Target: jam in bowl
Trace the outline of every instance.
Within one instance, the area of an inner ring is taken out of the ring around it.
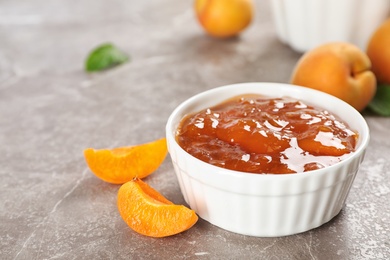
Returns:
[[[292,85],[275,83],[244,83],[215,88],[191,97],[176,108],[169,118],[166,127],[166,133],[169,151],[182,194],[189,205],[200,217],[213,224],[227,230],[246,235],[268,237],[290,235],[306,231],[326,223],[339,213],[343,206],[363,158],[369,139],[369,129],[364,119],[359,112],[346,103],[328,94],[311,89]]]
[[[204,109],[198,112],[184,117],[179,125],[176,137],[177,142],[184,150],[197,158],[214,165],[237,171],[257,173],[293,173],[319,169],[336,163],[345,158],[354,151],[355,146],[358,135],[343,122],[327,111],[308,105],[301,101],[289,98],[271,98],[258,95],[239,95],[221,103],[216,106]]]

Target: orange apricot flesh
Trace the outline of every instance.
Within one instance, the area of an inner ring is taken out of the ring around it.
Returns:
[[[121,186],[118,192],[117,206],[121,216],[130,228],[142,235],[153,237],[164,237],[177,234],[189,229],[197,222],[198,217],[194,211],[182,205],[176,205],[167,199],[162,195],[140,179],[134,179]]]
[[[164,160],[168,152],[167,148],[166,139],[162,138],[148,143],[133,146],[108,149],[103,149],[97,150],[90,148],[84,150],[84,157],[91,171],[99,178],[107,182],[115,184],[122,184],[136,178],[143,178],[154,172],[161,164]]]

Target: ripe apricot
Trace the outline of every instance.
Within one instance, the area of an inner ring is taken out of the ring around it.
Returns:
[[[252,21],[254,5],[252,0],[195,0],[194,7],[197,18],[199,22],[206,32],[215,37],[224,38],[235,36],[244,30]]]
[[[198,217],[194,211],[182,205],[176,205],[167,199],[162,195],[140,179],[135,179],[122,185],[118,192],[117,206],[121,216],[130,228],[139,233],[147,236],[156,237],[164,237],[173,235],[189,229],[197,222]]]
[[[390,84],[390,17],[378,27],[371,37],[368,44],[367,50],[367,54],[370,59],[372,63],[372,70],[377,78],[378,82]]]
[[[370,70],[371,66],[370,60],[365,53],[353,44],[341,42],[334,42],[321,45],[305,53],[296,64],[291,79],[291,83],[297,85],[313,88],[335,96],[343,100],[348,103],[359,111],[362,111],[374,97],[376,90],[376,79],[374,73]]]
[[[115,184],[121,184],[131,180],[134,178],[143,178],[154,172],[164,160],[167,154],[167,148],[166,139],[163,138],[149,143],[126,147],[122,147],[111,149],[103,149],[97,150],[90,148],[84,150],[84,155],[87,163],[91,171],[99,178],[107,182]]]

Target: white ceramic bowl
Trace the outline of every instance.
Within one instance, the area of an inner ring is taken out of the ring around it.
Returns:
[[[270,0],[271,7],[276,27],[277,34],[281,41],[289,45],[295,50],[301,52],[306,51],[326,42],[339,41],[350,42],[365,50],[369,39],[375,30],[385,19],[389,15],[390,7],[390,0]]]
[[[369,129],[364,119],[359,112],[343,101],[332,96],[316,90],[286,84],[270,83],[243,83],[216,88],[196,95],[180,104],[173,112],[169,118],[166,127],[166,133],[169,151],[182,193],[187,203],[200,217],[217,226],[230,231],[246,235],[268,237],[289,235],[306,231],[319,226],[329,221],[339,213],[343,206],[362,160],[369,141]],[[233,96],[250,93],[276,97],[289,96],[327,110],[343,119],[353,129],[360,133],[356,151],[343,161],[329,167],[313,171],[293,174],[254,174],[229,170],[211,165],[196,158],[189,154],[180,147],[176,141],[175,136],[179,122],[186,115],[215,105]]]

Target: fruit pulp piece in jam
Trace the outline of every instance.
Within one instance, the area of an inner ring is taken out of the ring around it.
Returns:
[[[293,173],[313,170],[321,168],[337,163],[354,150],[358,134],[348,128],[346,124],[327,111],[305,104],[300,101],[290,98],[272,98],[256,95],[243,95],[228,100],[218,105],[187,116],[180,123],[176,137],[180,146],[189,153],[199,159],[214,165],[233,170],[256,173]]]

